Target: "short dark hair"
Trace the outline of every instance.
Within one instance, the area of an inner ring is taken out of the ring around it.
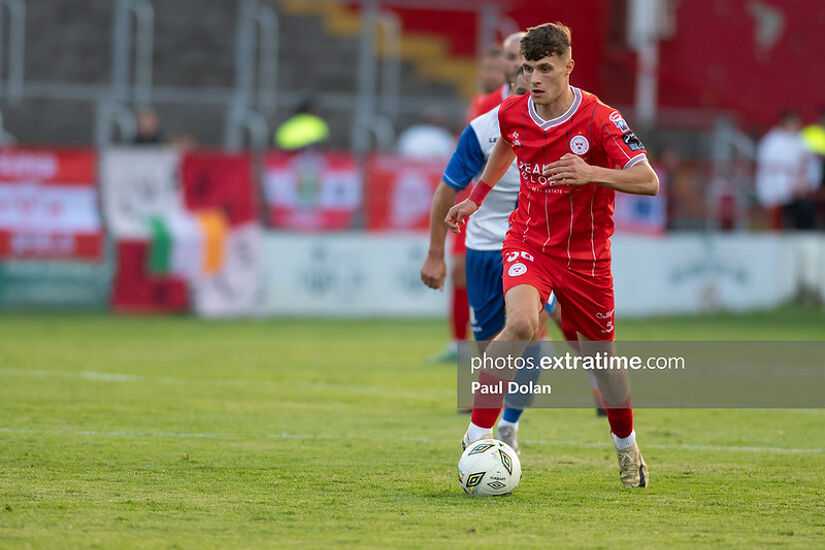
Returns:
[[[555,55],[562,57],[570,51],[571,47],[571,32],[570,28],[560,22],[547,23],[534,27],[528,29],[520,44],[522,57],[527,60],[532,61],[537,61],[545,57]]]

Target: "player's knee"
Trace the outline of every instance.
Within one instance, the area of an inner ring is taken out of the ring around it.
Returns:
[[[538,315],[530,313],[519,312],[515,312],[507,316],[506,327],[509,337],[514,340],[527,341],[531,340],[538,328]]]

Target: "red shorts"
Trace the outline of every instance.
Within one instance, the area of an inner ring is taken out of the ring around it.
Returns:
[[[555,293],[561,310],[563,328],[577,331],[588,340],[599,341],[613,340],[615,335],[614,324],[614,304],[613,279],[608,268],[603,275],[593,276],[588,272],[593,262],[587,262],[587,274],[567,268],[567,262],[558,260],[536,251],[525,243],[521,242],[516,243],[505,240],[502,252],[503,266],[503,289],[505,294],[513,287],[524,284],[532,286],[538,290],[542,304],[546,303],[551,291]]]

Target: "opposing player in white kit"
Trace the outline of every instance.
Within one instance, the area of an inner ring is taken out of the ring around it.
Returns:
[[[516,206],[520,184],[519,173],[514,163],[488,196],[483,205],[469,220],[466,229],[466,266],[468,295],[473,333],[477,341],[489,340],[502,330],[505,323],[505,306],[502,282],[503,265],[501,255],[502,242],[509,226],[508,218]],[[443,287],[446,270],[444,259],[444,243],[446,229],[443,221],[458,192],[466,188],[482,170],[499,136],[498,111],[498,107],[472,120],[461,136],[433,199],[430,224],[431,236],[429,253],[421,269],[421,278],[427,286],[438,289]],[[505,411],[498,425],[497,437],[518,451],[517,434],[518,420],[529,396],[514,394],[505,398]],[[519,69],[509,87],[513,95],[526,94],[530,87],[523,74],[523,70]],[[516,376],[515,382],[522,384],[536,381],[540,373],[538,369],[522,369]],[[534,336],[534,342],[524,354],[540,355],[539,333]],[[545,307],[544,322],[553,311],[556,301],[552,294]],[[540,364],[537,357],[534,364]]]

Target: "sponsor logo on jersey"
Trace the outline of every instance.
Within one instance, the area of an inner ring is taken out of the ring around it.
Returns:
[[[621,132],[630,132],[629,128],[626,122],[622,117],[622,116],[618,111],[614,111],[608,117]]]
[[[641,141],[637,138],[633,132],[627,131],[622,135],[622,139],[629,148],[634,151],[640,150],[644,150],[645,148]]]
[[[521,180],[533,190],[535,191],[554,194],[564,194],[570,192],[570,185],[557,185],[554,180],[542,174],[549,164],[528,163],[519,161],[518,168],[520,172]]]
[[[582,155],[586,153],[589,149],[589,142],[585,136],[581,135],[577,135],[570,139],[570,148],[572,152],[578,155]]]
[[[527,269],[526,265],[520,262],[511,265],[508,271],[508,275],[512,277],[516,277],[522,275],[526,273]]]

